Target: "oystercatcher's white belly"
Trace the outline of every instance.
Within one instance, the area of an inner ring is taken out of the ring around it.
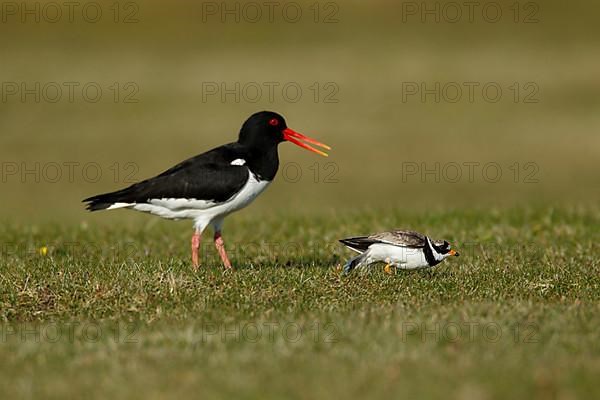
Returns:
[[[115,204],[114,208],[118,208],[125,207],[153,214],[168,219],[194,219],[196,228],[203,230],[209,224],[214,221],[222,219],[229,214],[247,206],[261,193],[265,190],[271,181],[259,181],[250,171],[248,181],[239,192],[224,202],[219,203],[214,201],[180,198],[149,199],[147,203],[127,204],[119,205]]]
[[[426,260],[423,249],[417,248],[418,249],[391,245],[382,243],[371,244],[369,248],[367,258],[367,264],[378,262],[390,263],[400,269],[414,269],[430,267]]]

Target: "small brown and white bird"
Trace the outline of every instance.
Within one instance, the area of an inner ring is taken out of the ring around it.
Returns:
[[[408,270],[420,269],[433,267],[449,256],[459,256],[459,253],[452,249],[449,243],[444,240],[433,240],[421,233],[405,230],[396,230],[364,236],[354,237],[339,240],[343,245],[360,254],[349,260],[345,265],[343,271],[347,273],[356,268],[367,267],[375,263],[381,262],[386,263],[385,272],[391,272],[391,267]]]

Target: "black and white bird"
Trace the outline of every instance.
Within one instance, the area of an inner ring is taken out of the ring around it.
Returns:
[[[225,250],[221,232],[224,218],[231,213],[245,207],[267,188],[274,178],[279,167],[278,144],[286,140],[325,157],[326,153],[311,146],[307,142],[329,151],[330,147],[290,129],[281,115],[273,112],[264,111],[253,114],[242,125],[237,142],[226,144],[184,161],[157,176],[132,185],[122,190],[94,196],[83,200],[90,211],[119,209],[126,208],[153,214],[168,219],[192,219],[194,223],[194,232],[191,243],[193,266],[197,269],[199,265],[199,250],[202,233],[209,224],[214,228],[214,242],[226,269],[232,267]]]
[[[386,264],[385,271],[390,273],[391,267],[408,270],[427,268],[435,266],[450,256],[459,256],[459,253],[452,249],[449,243],[444,240],[433,240],[418,232],[402,230],[396,230],[364,236],[354,237],[338,240],[350,249],[360,254],[349,260],[344,267],[344,272],[347,273],[356,268],[369,266],[375,263],[382,262]]]

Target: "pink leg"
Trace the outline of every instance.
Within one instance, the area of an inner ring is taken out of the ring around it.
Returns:
[[[195,271],[197,271],[199,267],[199,249],[201,241],[201,236],[200,231],[196,230],[192,237],[191,242],[192,256],[192,260],[193,266]]]
[[[232,267],[230,260],[228,258],[226,251],[225,252],[224,242],[220,231],[216,231],[214,237],[214,242],[220,256],[225,267],[225,269],[231,269]]]

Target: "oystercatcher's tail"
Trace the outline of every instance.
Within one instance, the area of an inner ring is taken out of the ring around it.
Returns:
[[[89,211],[96,211],[110,209],[121,208],[131,206],[130,192],[130,188],[126,188],[118,191],[106,193],[98,195],[93,196],[85,199],[81,202],[87,203],[85,208]]]

